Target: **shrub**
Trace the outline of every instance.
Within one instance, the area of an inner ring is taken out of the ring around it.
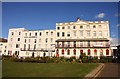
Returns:
[[[23,59],[20,59],[16,57],[11,57],[10,60],[16,62],[23,62]]]
[[[22,61],[26,62],[30,62],[31,60],[31,58],[29,57],[27,57]]]
[[[88,61],[89,61],[87,56],[86,56],[82,58],[82,63],[88,63]]]
[[[70,62],[68,58],[62,57],[60,57],[60,63],[66,63]]]
[[[6,55],[2,55],[2,60],[11,60],[9,59],[13,57],[12,56]]]
[[[103,56],[101,56],[100,59],[100,61],[98,62],[103,63],[109,63],[110,62],[111,64],[112,60],[112,56],[107,56],[109,57]]]
[[[99,63],[99,61],[98,57],[92,57],[91,62],[94,63]]]
[[[71,61],[69,62],[73,62],[76,58],[77,57],[73,56],[72,57],[71,56],[69,60]]]

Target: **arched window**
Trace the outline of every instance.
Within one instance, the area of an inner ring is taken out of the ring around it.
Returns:
[[[67,55],[70,55],[70,50],[68,48],[67,52]]]
[[[62,49],[62,55],[64,55],[64,49]]]
[[[74,55],[76,55],[76,49],[73,50]]]
[[[109,55],[109,51],[110,50],[106,49],[106,55]]]
[[[90,55],[90,49],[88,49],[88,55]]]
[[[80,55],[84,54],[83,53],[83,50],[80,50]]]
[[[97,55],[97,50],[95,48],[94,52],[94,55]]]
[[[56,53],[56,57],[59,57],[59,50],[57,48]]]
[[[104,50],[100,49],[100,56],[103,56],[103,51]]]
[[[80,53],[83,53],[83,50],[80,50]]]

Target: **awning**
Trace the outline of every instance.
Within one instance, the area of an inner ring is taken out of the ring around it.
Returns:
[[[94,51],[95,52],[97,52],[96,48]]]
[[[83,50],[80,50],[81,53],[83,53]]]
[[[109,53],[109,51],[110,50],[106,49],[106,53]]]
[[[88,49],[88,53],[90,53],[90,49]]]
[[[64,53],[64,49],[62,49],[62,53]]]
[[[76,49],[74,49],[73,51],[75,54],[76,50]]]

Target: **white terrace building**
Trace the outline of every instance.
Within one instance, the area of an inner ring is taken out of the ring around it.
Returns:
[[[89,56],[98,56],[96,57],[105,56],[110,56],[112,55],[110,49],[110,39],[109,22],[107,21],[83,21],[78,18],[77,17],[77,21],[73,22],[57,23],[56,24],[56,30],[27,30],[23,28],[14,28],[9,30],[8,41],[8,51],[9,55],[14,55],[22,57],[35,56],[60,56],[69,57],[74,56],[78,59],[82,52]]]
[[[55,30],[32,30],[32,31],[24,29],[25,28],[13,28],[15,29],[11,29],[9,30],[8,43],[8,47],[9,47],[8,49],[9,55],[13,55],[13,54],[20,57],[29,57],[34,56],[32,57],[41,56],[54,56],[55,54],[55,44],[56,34]]]
[[[0,38],[0,56],[2,56],[2,54],[7,55],[7,39]]]

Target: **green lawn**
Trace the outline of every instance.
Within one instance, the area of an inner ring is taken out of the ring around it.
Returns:
[[[3,69],[2,73],[3,77],[83,77],[87,74],[92,70],[98,66],[100,64],[88,64],[90,63],[84,64],[74,64],[68,63],[64,64],[50,63],[31,63],[21,62],[17,62],[3,61]]]

